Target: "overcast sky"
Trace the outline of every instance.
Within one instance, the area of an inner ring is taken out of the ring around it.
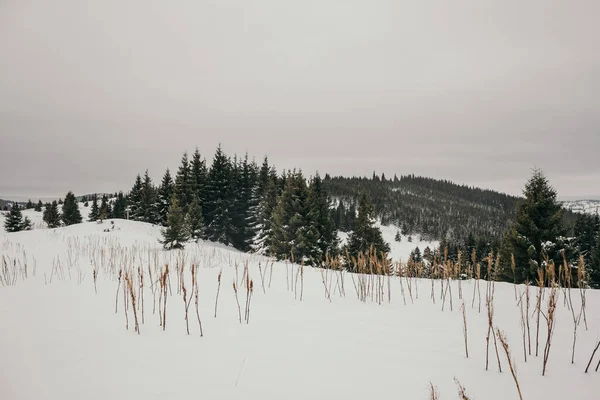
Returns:
[[[200,0],[180,1],[138,0],[0,0],[0,196],[36,197],[61,195],[70,189],[78,194],[129,189],[137,173],[147,169],[158,180],[166,168],[176,169],[183,151],[198,148],[210,159],[219,141],[229,155],[248,153],[260,160],[266,154],[278,168],[301,167],[308,176],[317,170],[337,175],[370,175],[374,169],[387,175],[414,173],[518,194],[534,166],[543,169],[561,196],[600,196],[600,0],[475,0],[471,1],[345,0]]]

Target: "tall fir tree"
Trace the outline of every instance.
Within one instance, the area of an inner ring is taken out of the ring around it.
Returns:
[[[309,190],[308,205],[308,220],[313,226],[314,232],[309,232],[309,238],[311,250],[311,258],[315,263],[319,264],[325,261],[327,255],[335,257],[338,253],[338,247],[339,243],[337,235],[337,231],[334,223],[331,202],[327,193],[323,187],[322,181],[318,172],[311,182]]]
[[[208,173],[206,165],[206,161],[202,158],[197,147],[191,160],[190,167],[190,174],[191,186],[190,193],[192,197],[192,201],[197,199],[200,205],[205,201],[205,195],[207,180]]]
[[[99,210],[98,199],[96,194],[94,194],[92,199],[92,203],[89,215],[88,216],[89,221],[97,221],[99,217]]]
[[[41,200],[41,198],[36,205],[35,207],[35,211],[38,212],[42,212],[44,206]]]
[[[232,181],[233,171],[232,163],[219,146],[216,152],[209,172],[206,190],[206,199],[204,203],[204,207],[206,218],[205,223],[206,225],[205,230],[207,239],[215,242],[219,242],[228,245],[232,245],[234,240],[232,236],[235,232],[235,228],[232,221],[232,214],[234,203],[234,197]]]
[[[195,196],[188,208],[188,212],[186,216],[186,221],[189,232],[190,237],[196,241],[204,237],[204,222],[203,218],[202,209],[200,202],[197,196]]]
[[[127,202],[123,193],[124,192],[118,192],[115,197],[116,197],[113,208],[112,206],[112,211],[111,218],[120,219],[124,219],[126,216],[126,212]]]
[[[22,213],[19,205],[15,203],[12,207],[10,211],[8,216],[4,222],[4,227],[6,231],[10,233],[18,232],[23,230],[24,222]]]
[[[389,262],[387,255],[390,250],[389,245],[384,241],[381,231],[375,224],[373,206],[364,192],[359,199],[358,212],[354,225],[354,229],[350,235],[346,249],[350,259],[346,260],[347,269],[354,270],[355,266],[353,260],[358,259],[360,253],[368,258],[372,248],[379,262],[386,263],[389,267]]]
[[[273,214],[272,227],[272,235],[270,253],[279,259],[293,259],[293,261],[298,263],[308,261],[311,249],[310,242],[312,231],[307,217],[308,211],[307,203],[308,197],[308,190],[305,179],[301,172],[294,171],[288,174],[285,187]]]
[[[518,284],[528,280],[533,283],[537,276],[537,269],[542,266],[546,254],[551,260],[561,263],[561,249],[557,249],[548,254],[547,245],[557,243],[560,237],[565,235],[565,230],[562,224],[563,210],[557,199],[557,193],[550,185],[547,179],[541,171],[536,170],[526,184],[523,192],[525,199],[517,208],[514,222],[511,233],[511,241],[516,263],[516,279]]]
[[[136,177],[134,184],[128,196],[129,218],[133,220],[141,220],[144,211],[142,209],[142,180],[139,174]]]
[[[61,217],[58,206],[58,202],[56,200],[51,203],[47,203],[44,210],[43,215],[43,221],[47,224],[49,228],[56,228],[60,226],[61,222]]]
[[[171,205],[169,210],[167,226],[162,231],[162,238],[161,242],[166,250],[177,249],[182,249],[185,247],[185,243],[189,240],[189,228],[186,223],[185,216],[180,206],[176,195],[174,195],[171,201]]]
[[[258,201],[256,191],[258,176],[255,164],[250,163],[247,154],[244,159],[234,167],[233,179],[235,183],[235,189],[232,193],[233,200],[232,213],[232,224],[234,228],[232,245],[237,249],[243,251],[249,251],[252,247],[256,231],[253,215]]]
[[[579,254],[583,256],[586,264],[590,264],[592,260],[593,250],[596,246],[598,234],[600,233],[600,219],[598,215],[578,214],[574,227],[575,244]]]
[[[182,157],[180,166],[175,177],[175,193],[178,199],[179,205],[185,214],[186,214],[188,205],[193,199],[193,185],[191,167],[188,157],[188,153],[186,151]]]
[[[111,216],[111,209],[108,197],[105,193],[102,197],[101,202],[98,213],[98,219],[101,221],[105,220]]]
[[[171,200],[174,193],[174,183],[171,176],[169,169],[167,169],[162,179],[161,185],[158,190],[158,213],[159,223],[165,227],[167,223],[168,211],[171,204]]]
[[[589,273],[589,282],[590,286],[596,289],[600,289],[600,235],[598,235],[597,241],[593,251],[592,259],[590,264]]]
[[[274,179],[270,179],[265,191],[258,206],[256,214],[256,227],[257,233],[255,242],[253,246],[254,251],[260,254],[264,254],[269,253],[272,245],[273,232],[272,227],[273,214],[279,199],[277,177]]]
[[[80,223],[82,222],[82,218],[81,214],[79,210],[77,199],[73,193],[69,191],[66,196],[64,202],[62,209],[62,219],[63,223],[67,226]]]
[[[140,208],[138,214],[138,220],[149,223],[154,224],[159,222],[158,214],[157,193],[147,170],[146,171],[142,183],[140,201]]]

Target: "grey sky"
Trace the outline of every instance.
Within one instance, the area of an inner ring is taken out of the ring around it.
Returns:
[[[176,168],[182,152],[197,147],[210,158],[220,141],[228,154],[247,152],[260,160],[266,153],[279,169],[297,166],[310,174],[317,170],[334,174],[416,173],[518,194],[533,167],[543,168],[561,196],[600,196],[600,51],[600,3],[596,0],[481,0],[465,1],[263,0],[165,1],[153,0],[53,1],[1,0],[0,9],[0,196],[55,196],[72,189],[78,193],[129,189],[136,174],[147,169],[158,180],[166,167]]]

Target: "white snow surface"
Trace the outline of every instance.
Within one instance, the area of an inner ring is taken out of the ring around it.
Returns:
[[[563,201],[562,203],[563,207],[573,212],[580,213],[584,213],[593,214],[600,213],[600,200],[577,200],[573,201]]]
[[[468,325],[469,358],[465,357],[462,316],[458,282],[452,282],[452,310],[447,300],[442,312],[441,281],[435,282],[435,305],[430,297],[432,281],[393,278],[383,283],[383,302],[358,300],[353,283],[360,277],[305,267],[301,279],[296,266],[238,252],[209,242],[188,245],[185,251],[162,251],[158,242],[161,229],[147,224],[118,220],[114,231],[104,232],[110,221],[0,235],[1,256],[19,271],[15,285],[0,287],[0,399],[147,399],[359,399],[376,398],[427,399],[429,382],[438,387],[442,399],[457,398],[456,376],[465,387],[471,399],[502,400],[519,398],[503,352],[501,358],[503,372],[499,374],[492,344],[490,348],[490,370],[485,370],[485,338],[488,325],[483,299],[480,314],[477,298],[472,308],[474,281],[461,281]],[[590,374],[583,373],[600,333],[600,292],[587,290],[587,326],[579,325],[574,365],[570,363],[574,324],[561,292],[546,377],[542,377],[542,356],[547,329],[540,328],[540,356],[531,355],[524,363],[520,314],[512,284],[495,284],[495,325],[506,332],[524,399],[596,399],[600,389],[600,372],[593,372],[600,355],[596,354]],[[129,330],[126,329],[122,285],[115,314],[117,287],[116,272],[123,264],[144,271],[144,304],[137,313],[145,312],[139,335],[134,332],[133,313],[129,310]],[[190,336],[186,332],[182,294],[178,294],[177,264],[182,261],[189,294],[191,264],[199,265],[199,310],[205,334],[201,338],[193,304],[190,308]],[[159,326],[158,305],[155,313],[149,267],[155,281],[157,268],[162,269],[167,262],[170,267],[166,330]],[[247,295],[241,279],[245,262],[254,285],[249,322],[240,323],[232,282],[237,282],[242,319]],[[327,299],[322,274],[329,276],[331,300]],[[535,354],[535,320],[531,319],[532,347]],[[214,318],[219,273],[221,277],[217,314]],[[571,294],[577,310],[581,299],[578,290]],[[99,270],[96,294],[93,277],[94,266]],[[339,284],[344,281],[345,296],[340,295]],[[531,288],[532,304],[535,300],[535,288]],[[482,297],[485,291],[485,282],[481,282]],[[407,291],[410,282],[413,301]]]

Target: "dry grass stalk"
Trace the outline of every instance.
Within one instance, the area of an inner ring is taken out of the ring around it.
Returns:
[[[544,351],[543,367],[543,371],[542,375],[544,376],[546,371],[547,363],[549,356],[551,347],[551,343],[554,331],[555,321],[555,312],[557,304],[558,296],[558,287],[554,281],[551,282],[552,285],[549,296],[548,303],[547,315],[544,314],[547,324],[547,334],[546,343]]]
[[[585,373],[588,373],[590,365],[591,365],[594,357],[597,351],[600,347],[600,341],[599,339],[594,349],[589,361],[585,370]],[[596,372],[598,369],[598,367],[596,367]],[[599,364],[600,366],[600,361]]]
[[[169,266],[170,265],[166,264],[165,269],[162,275],[161,282],[162,291],[163,305],[162,323],[163,331],[166,330],[166,321],[167,299],[167,295],[169,270]]]
[[[241,309],[238,296],[238,292],[235,280],[233,283],[233,288],[238,308],[239,319],[240,325],[242,321],[241,316]]]
[[[527,361],[527,356],[526,335],[526,320],[525,322],[526,317],[524,312],[523,299],[524,294],[522,294],[519,302],[520,304],[521,317],[522,337],[523,343],[524,359],[526,363]]]
[[[437,387],[434,387],[433,383],[430,382],[430,400],[439,400],[440,396]]]
[[[180,279],[182,296],[183,298],[185,315],[186,329],[188,336],[190,333],[189,328],[189,324],[188,311],[189,305],[187,299],[187,290],[185,284],[185,280],[183,276]],[[191,296],[190,299],[191,301]]]
[[[122,270],[120,269],[118,273],[118,285],[116,294],[115,309],[115,315],[118,311],[118,299],[120,288],[121,281],[122,277]]]
[[[585,262],[583,256],[580,256],[578,266],[578,287],[580,292],[582,313],[586,331],[588,330],[586,311],[586,297],[587,279],[587,275],[585,266]]]
[[[494,333],[493,322],[494,311],[493,304],[493,294],[490,294],[491,297],[487,300],[488,320],[488,332],[486,338],[486,372],[489,367],[489,350],[490,334],[494,341],[495,350],[498,364],[499,372],[502,372],[501,364],[499,356],[496,337]]]
[[[192,295],[195,300],[195,308],[200,331],[201,337],[203,337],[203,331],[202,324],[199,313],[199,288],[197,280],[197,273],[198,267],[196,264],[192,264],[191,272],[192,274],[192,286],[193,290]],[[190,300],[191,302],[191,297]]]
[[[136,299],[133,282],[132,273],[130,272],[126,274],[125,278],[129,291],[134,317],[135,327],[135,331],[139,334],[140,334],[140,330],[138,320],[136,306]]]
[[[513,275],[513,283],[515,298],[516,301],[517,299],[516,278],[516,266],[514,254],[511,254],[511,268]]]
[[[216,295],[215,304],[215,311],[214,315],[215,319],[217,317],[217,313],[218,301],[220,291],[222,272],[222,270],[221,270],[218,275],[218,287]]]
[[[512,360],[511,357],[509,348],[505,334],[497,328],[497,335],[505,352],[510,370],[516,385],[520,400],[523,400],[520,387],[516,373],[516,369]]]
[[[466,308],[463,300],[462,307],[463,325],[463,329],[465,346],[466,358],[469,358],[468,347],[468,336],[467,327],[466,312]]]
[[[264,283],[265,278],[265,274],[263,274],[261,262],[259,260],[259,266],[258,264],[259,270],[259,272],[261,280],[261,286],[264,294],[265,292],[266,294],[265,285],[265,281]],[[268,263],[267,266],[268,268]],[[266,274],[266,269],[265,272]]]
[[[539,354],[539,340],[541,307],[541,304],[544,291],[544,272],[542,268],[538,268],[538,291],[536,301],[536,308],[534,312],[537,314],[536,319],[536,358]]]
[[[142,324],[146,323],[145,322],[144,311],[144,277],[143,270],[139,267],[138,266],[139,288],[139,293],[141,312],[142,320]]]
[[[245,319],[248,325],[249,322],[250,312],[250,305],[251,299],[253,292],[253,282],[248,276],[247,281],[247,289],[246,304]]]
[[[462,400],[473,400],[467,395],[465,387],[461,384],[457,378],[456,377],[454,378],[456,385],[457,383],[458,389],[459,399]]]

